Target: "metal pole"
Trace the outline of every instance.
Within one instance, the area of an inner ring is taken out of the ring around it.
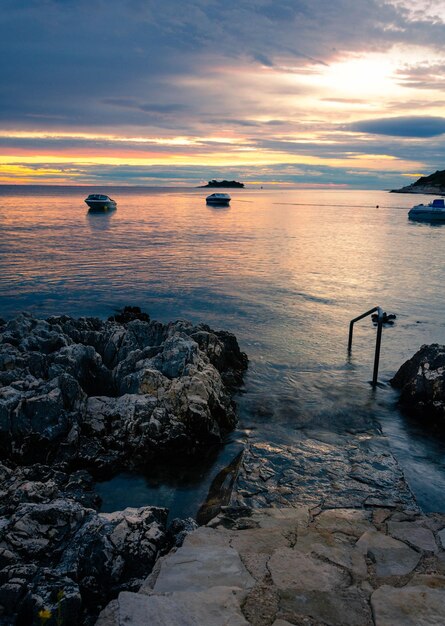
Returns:
[[[353,331],[354,321],[353,319],[350,323],[349,328],[349,333],[348,348],[348,352],[351,352],[352,345]]]
[[[382,330],[383,326],[383,312],[379,306],[378,313],[378,320],[376,340],[375,354],[373,375],[372,384],[373,388],[377,386],[377,382],[379,363],[381,343]]]
[[[348,351],[349,352],[351,352],[352,347],[353,329],[354,323],[373,313],[377,311],[381,311],[380,307],[375,307],[350,321],[349,329]]]

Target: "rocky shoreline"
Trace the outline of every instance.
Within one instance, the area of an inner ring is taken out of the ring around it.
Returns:
[[[232,334],[183,321],[161,324],[135,308],[126,308],[123,313],[107,320],[59,316],[41,320],[25,313],[0,325],[0,451],[1,455],[0,560],[0,624],[4,626],[38,624],[49,612],[65,626],[93,625],[99,610],[121,590],[137,590],[161,553],[171,547],[185,528],[197,526],[192,520],[175,522],[167,529],[167,509],[149,506],[106,514],[96,512],[100,502],[93,486],[96,477],[109,477],[121,469],[147,468],[161,457],[192,456],[223,439],[224,434],[235,426],[236,416],[232,392],[241,381],[248,362]]]
[[[232,394],[242,382],[248,361],[232,334],[183,321],[161,324],[133,307],[107,320],[61,316],[40,320],[26,313],[0,325],[0,625],[92,626],[102,608],[101,626],[131,624],[191,624],[178,608],[180,599],[192,620],[201,615],[207,626],[228,623],[283,626],[287,624],[340,624],[349,601],[355,607],[348,624],[385,624],[386,614],[398,616],[400,587],[420,605],[422,593],[440,604],[443,598],[445,516],[422,516],[384,436],[365,427],[354,434],[308,432],[291,443],[264,445],[253,439],[216,478],[198,516],[201,530],[193,519],[175,520],[168,526],[166,508],[147,506],[109,513],[99,513],[100,500],[94,488],[96,478],[110,477],[122,469],[147,469],[161,458],[193,457],[219,441],[237,422]],[[398,371],[391,384],[401,389],[400,404],[442,426],[445,413],[445,346],[424,346]],[[196,576],[207,583],[196,590],[192,578],[178,566],[182,541],[187,536],[185,552],[197,544],[201,553],[192,557],[203,571]],[[226,557],[229,570],[237,562],[242,578],[215,590],[212,571],[220,577]],[[327,575],[325,594],[310,588],[311,576]],[[292,580],[293,560],[306,565],[308,578]],[[158,585],[175,562],[174,581]],[[287,568],[280,565],[283,554],[290,562]],[[443,614],[433,605],[432,617]],[[177,621],[171,621],[172,610],[178,611]],[[263,537],[266,528],[271,544]]]
[[[445,622],[445,514],[433,513],[422,515],[383,436],[361,430],[349,441],[341,435],[314,433],[289,446],[249,443],[242,457],[215,482],[233,487],[230,506],[223,507],[207,524],[187,535],[183,544],[160,559],[137,593],[124,591],[101,612],[96,626],[195,625],[293,626],[298,624],[310,626],[423,626]],[[399,370],[392,382],[402,389],[401,406],[412,404],[413,411],[431,408],[441,411],[445,405],[444,362],[445,346],[425,346]],[[313,480],[324,484],[324,497],[313,493]]]

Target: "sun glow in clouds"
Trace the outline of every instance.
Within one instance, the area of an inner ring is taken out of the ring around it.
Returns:
[[[230,3],[218,13],[212,3],[198,2],[200,10],[190,22],[187,16],[171,21],[171,11],[160,5],[145,23],[135,11],[116,12],[114,3],[102,9],[111,25],[123,31],[121,39],[89,48],[91,27],[100,18],[92,16],[87,28],[79,21],[79,35],[86,63],[81,68],[65,41],[64,22],[61,18],[59,38],[48,40],[48,20],[38,21],[33,7],[28,46],[22,55],[13,55],[25,10],[10,16],[12,27],[3,29],[3,41],[9,46],[11,71],[3,83],[8,86],[0,140],[0,181],[22,182],[29,177],[49,180],[64,179],[78,184],[97,180],[102,175],[113,182],[113,168],[121,184],[152,178],[154,168],[163,168],[163,176],[193,184],[208,177],[225,178],[225,172],[237,167],[239,175],[258,180],[252,168],[262,171],[270,165],[270,180],[319,181],[352,184],[371,172],[374,184],[388,186],[388,172],[394,172],[394,187],[400,175],[443,168],[440,140],[444,103],[441,87],[445,78],[445,55],[442,48],[444,1],[420,0],[416,7],[407,0],[372,0],[362,8],[351,0],[344,0],[336,11],[327,10],[327,0],[312,0],[304,15],[290,3],[269,4],[265,13],[244,0]],[[227,35],[218,47],[210,46],[207,37],[211,23]],[[56,16],[68,18],[66,3],[53,3]],[[75,87],[88,84],[94,75],[94,88],[86,91]],[[57,86],[47,78],[53,74],[60,77]],[[429,137],[421,134],[421,128],[431,128]],[[32,64],[35,51],[42,55]],[[70,12],[80,16],[70,2]]]
[[[397,92],[398,90],[393,81],[393,74],[395,69],[394,62],[386,56],[380,55],[373,55],[365,58],[357,58],[334,64],[322,70],[320,74],[321,82],[324,88],[334,93],[345,94],[353,98],[363,98],[369,96],[383,95],[387,96],[392,92]]]
[[[35,139],[45,139],[60,140],[69,139],[78,140],[101,141],[121,143],[128,143],[177,146],[183,146],[198,145],[203,142],[200,138],[177,137],[168,138],[156,137],[130,136],[120,136],[112,134],[103,134],[76,132],[66,132],[62,131],[56,132],[34,131],[0,131],[0,138]],[[218,141],[225,141],[223,138]]]

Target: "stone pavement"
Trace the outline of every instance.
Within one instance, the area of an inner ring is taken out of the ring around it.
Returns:
[[[227,507],[209,523],[188,535],[182,547],[160,559],[138,593],[123,592],[103,610],[95,626],[354,626],[442,626],[445,622],[445,514],[422,515],[415,509],[400,510],[378,507],[363,509],[324,509],[299,506],[284,508],[253,509],[246,507]]]

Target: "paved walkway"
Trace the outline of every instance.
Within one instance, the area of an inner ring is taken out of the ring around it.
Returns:
[[[365,509],[316,509],[301,506],[293,508],[250,509],[245,507],[225,508],[222,513],[208,524],[188,535],[182,547],[159,560],[154,570],[138,593],[123,592],[102,611],[96,626],[332,626],[443,626],[445,619],[445,515],[423,515],[414,510],[399,510],[377,507]]]

